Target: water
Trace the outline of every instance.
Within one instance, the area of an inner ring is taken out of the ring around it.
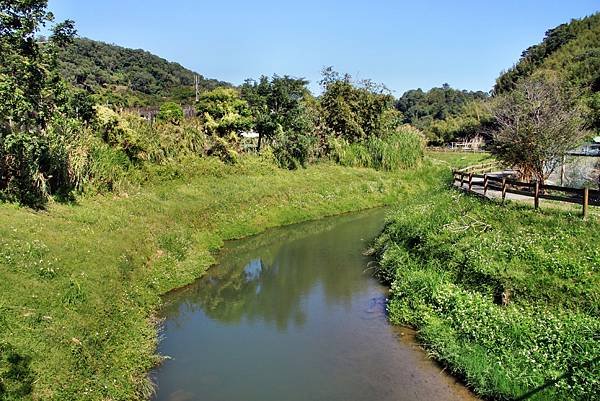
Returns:
[[[388,290],[371,277],[367,259],[361,253],[382,228],[384,211],[376,210],[277,229],[248,239],[228,243],[222,253],[220,263],[194,284],[167,295],[163,312],[165,321],[160,353],[172,357],[153,373],[158,387],[155,401],[231,401],[306,400],[339,401],[464,400],[473,398],[466,390],[445,374],[415,345],[410,330],[390,326],[385,317],[385,298]]]

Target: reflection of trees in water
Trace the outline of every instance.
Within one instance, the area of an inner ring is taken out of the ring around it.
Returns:
[[[177,322],[188,314],[201,310],[209,317],[223,323],[235,324],[243,320],[250,322],[263,321],[274,325],[280,330],[286,330],[290,322],[301,327],[307,319],[304,302],[318,285],[321,289],[327,305],[349,305],[353,296],[363,285],[362,271],[364,267],[364,260],[360,254],[366,244],[360,240],[364,236],[371,237],[376,234],[382,223],[382,213],[371,213],[365,215],[349,216],[296,226],[261,235],[245,241],[239,241],[224,253],[218,266],[209,270],[204,277],[194,284],[171,295],[163,309],[164,315]],[[274,236],[278,241],[271,241]]]

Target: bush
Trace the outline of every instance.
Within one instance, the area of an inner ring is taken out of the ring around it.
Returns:
[[[314,138],[309,135],[297,132],[292,132],[284,133],[280,126],[279,128],[272,146],[273,154],[278,164],[281,168],[294,169],[301,167],[305,167],[308,161],[311,146],[314,142]]]
[[[161,105],[159,114],[157,116],[158,120],[169,122],[175,125],[179,125],[183,119],[184,115],[183,110],[181,106],[174,102],[166,102]]]
[[[234,164],[238,161],[239,155],[238,148],[239,150],[239,141],[237,135],[232,134],[225,138],[215,135],[211,136],[210,141],[209,147],[207,151],[207,155],[216,157],[222,161],[229,164]]]

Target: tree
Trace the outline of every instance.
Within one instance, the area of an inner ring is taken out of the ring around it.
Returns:
[[[401,123],[399,113],[394,111],[394,99],[385,86],[375,84],[369,80],[362,81],[358,83],[353,82],[351,76],[347,74],[342,76],[330,67],[323,70],[323,78],[321,82],[324,92],[320,100],[324,124],[329,133],[337,137],[341,137],[350,143],[361,142],[372,136],[380,136],[385,135],[390,127]]]
[[[572,94],[555,75],[536,75],[519,81],[514,90],[495,99],[491,110],[496,126],[493,132],[492,153],[499,159],[516,168],[524,180],[534,179],[543,183],[556,168],[564,154],[585,139],[587,133],[583,128],[582,114]]]
[[[285,133],[307,133],[310,129],[310,124],[305,112],[304,102],[310,95],[307,87],[308,83],[305,79],[274,75],[271,79],[265,76],[261,76],[258,82],[251,79],[246,80],[241,89],[242,96],[248,103],[255,121],[255,128],[259,134],[259,140],[258,149],[260,150],[263,140],[272,140],[276,138],[278,131]]]
[[[52,14],[46,11],[47,1],[41,0],[0,0],[0,197],[34,206],[44,202],[49,191],[48,185],[55,166],[52,154],[53,148],[46,130],[48,124],[61,105],[68,101],[64,86],[57,73],[56,64],[57,48],[66,45],[75,33],[72,21],[66,21],[55,26],[49,42],[41,45],[34,36],[41,28],[53,20]]]
[[[221,137],[248,129],[252,126],[252,120],[250,110],[246,101],[241,98],[237,90],[229,88],[216,88],[214,90],[201,94],[197,107],[197,113],[204,121],[205,125],[211,134],[216,134]]]

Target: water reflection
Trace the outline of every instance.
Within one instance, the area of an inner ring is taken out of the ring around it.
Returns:
[[[364,266],[352,268],[366,259],[359,254],[367,245],[365,238],[370,239],[382,225],[384,211],[379,210],[357,216],[350,215],[339,218],[334,226],[327,220],[299,225],[293,236],[288,235],[289,228],[272,230],[270,237],[280,239],[266,244],[263,238],[250,239],[228,243],[221,256],[219,266],[212,269],[201,279],[189,287],[173,293],[166,298],[164,313],[170,320],[181,322],[187,315],[201,310],[210,318],[224,323],[235,324],[244,321],[249,323],[262,322],[273,325],[279,330],[285,331],[288,325],[301,326],[306,322],[306,309],[303,302],[311,292],[317,290],[323,293],[326,305],[349,305],[354,295],[362,286]],[[239,244],[244,241],[244,249],[240,253]],[[335,236],[326,235],[335,228]],[[358,235],[357,227],[362,235]]]
[[[165,298],[164,317],[164,336],[159,352],[173,357],[154,372],[158,388],[154,401],[270,401],[302,401],[306,400],[343,401],[462,400],[469,397],[457,391],[457,387],[409,343],[398,341],[398,333],[388,324],[384,313],[386,289],[364,272],[368,261],[360,253],[383,226],[384,211],[380,210],[279,229],[248,239],[229,243],[219,259],[220,263],[195,284],[170,294]]]

